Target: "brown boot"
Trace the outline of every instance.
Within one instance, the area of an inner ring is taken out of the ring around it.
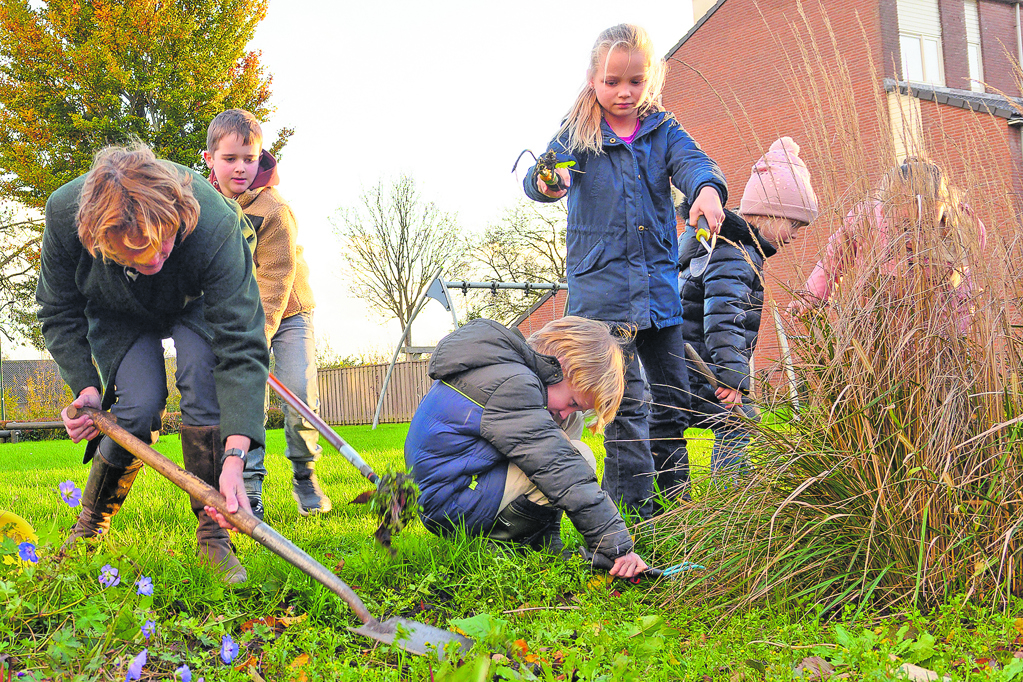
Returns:
[[[97,451],[91,462],[91,467],[81,502],[81,510],[76,523],[63,547],[62,551],[69,549],[78,538],[91,538],[109,531],[111,520],[122,505],[138,473],[143,466],[143,462],[137,458],[126,468],[115,467],[107,463]]]
[[[237,559],[228,532],[206,513],[202,501],[190,496],[191,507],[198,520],[197,535],[200,562],[213,568],[227,584],[243,583],[247,578],[246,570]],[[180,431],[185,469],[218,490],[221,467],[220,461],[223,448],[219,426],[183,426]]]

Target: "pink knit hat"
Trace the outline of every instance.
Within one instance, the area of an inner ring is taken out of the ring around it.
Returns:
[[[740,213],[793,219],[806,223],[812,222],[818,215],[818,202],[811,185],[809,173],[804,162],[798,156],[800,148],[790,137],[782,137],[774,142],[767,153],[753,166],[752,174],[745,188],[740,204]]]

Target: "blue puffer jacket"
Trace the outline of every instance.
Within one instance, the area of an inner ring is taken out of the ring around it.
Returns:
[[[727,197],[726,183],[720,170],[669,112],[654,112],[643,119],[632,144],[623,143],[603,121],[603,154],[571,154],[576,164],[571,170],[572,183],[568,193],[567,272],[570,293],[567,314],[614,322],[634,324],[640,329],[678,325],[682,319],[677,280],[678,247],[676,221],[669,181],[691,200],[706,184],[717,188],[723,203]],[[540,203],[557,201],[537,191],[536,169],[534,165],[524,179],[525,193]],[[563,155],[567,151],[567,134],[552,141],[548,147]]]
[[[612,562],[632,550],[633,542],[614,504],[598,484],[595,474],[547,410],[547,386],[563,380],[562,368],[555,358],[537,353],[528,346],[522,336],[491,320],[474,320],[442,339],[430,359],[430,376],[436,381],[415,412],[405,443],[405,461],[420,488],[421,517],[429,530],[444,535],[463,525],[471,536],[489,532],[493,526],[504,491],[509,462],[517,465],[557,508],[562,508],[593,550]]]
[[[689,269],[692,259],[707,253],[696,238],[693,228],[687,227],[680,240],[680,273],[679,281],[684,312],[683,335],[714,372],[721,383],[746,393],[749,389],[749,361],[756,346],[764,301],[763,276],[764,259],[777,252],[755,229],[734,212],[726,210],[726,219],[708,265],[702,276],[694,277]],[[693,394],[712,405],[720,405],[711,388],[690,365],[689,374]]]

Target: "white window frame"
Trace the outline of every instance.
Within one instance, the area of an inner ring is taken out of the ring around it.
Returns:
[[[900,50],[902,54],[902,64],[903,76],[904,80],[940,86],[945,86],[942,50],[941,36],[908,33],[902,32],[900,36]],[[910,58],[914,58],[914,64],[919,63],[919,71],[910,68]],[[928,48],[933,49],[933,59],[927,60]]]

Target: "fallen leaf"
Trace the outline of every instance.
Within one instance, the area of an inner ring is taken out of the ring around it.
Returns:
[[[248,672],[251,680],[254,682],[265,682],[265,680],[258,672],[255,666],[249,668]]]
[[[899,671],[903,672],[911,682],[929,682],[936,681],[940,679],[948,681],[952,679],[947,675],[942,678],[934,671],[920,667],[910,663],[905,663],[899,667]]]
[[[303,653],[298,656],[291,662],[289,668],[296,669],[305,665],[309,663],[310,659],[310,655]]]
[[[826,660],[818,656],[804,658],[793,670],[795,676],[812,680],[823,680],[831,677],[835,670],[833,666]]]
[[[593,575],[587,583],[586,588],[591,591],[605,589],[612,583],[613,579],[609,574],[601,574],[599,575]]]
[[[283,617],[278,618],[277,621],[285,625],[285,627],[298,623],[305,621],[307,618],[308,614],[303,614],[299,616]]]
[[[745,682],[745,675],[743,671],[738,670],[731,674],[728,682]]]
[[[247,659],[242,662],[235,665],[234,668],[237,671],[241,671],[248,667],[254,668],[258,668],[258,660],[256,656],[250,655]]]
[[[1020,636],[1023,637],[1023,618],[1018,618],[1014,620],[1013,627]]]
[[[997,660],[992,658],[988,658],[983,658],[974,659],[977,667],[974,671],[975,672],[995,671],[1000,669],[1001,667]]]
[[[523,639],[516,639],[513,643],[518,649],[520,655],[525,655],[529,653],[529,648],[527,642]]]

